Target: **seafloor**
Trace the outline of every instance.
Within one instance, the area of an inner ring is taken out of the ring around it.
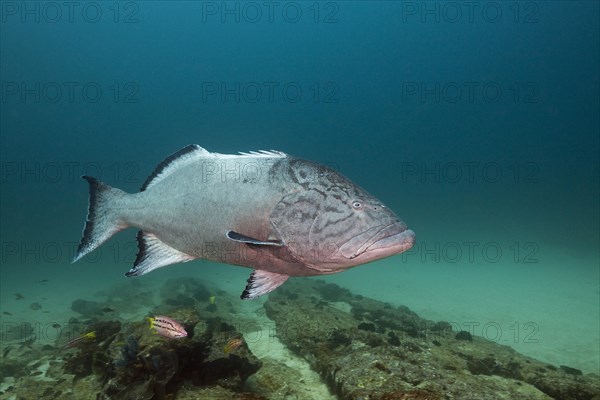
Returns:
[[[24,322],[2,331],[2,360],[0,364],[0,399],[323,399],[479,399],[555,399],[600,400],[600,377],[565,366],[550,365],[522,355],[510,348],[463,332],[454,332],[449,322],[424,320],[406,307],[397,307],[352,293],[333,284],[311,279],[292,279],[270,295],[266,301],[244,302],[226,292],[209,290],[203,282],[190,277],[168,280],[157,293],[141,286],[129,285],[97,293],[94,298],[73,300],[73,316],[66,324],[52,324],[56,339],[53,344],[45,343],[40,336],[43,332]],[[170,339],[154,334],[143,315],[136,315],[134,305],[153,309],[151,315],[166,315],[181,322],[190,335],[185,339]],[[69,348],[64,345],[75,336],[94,331],[96,337]],[[226,349],[229,340],[243,338],[242,346]]]

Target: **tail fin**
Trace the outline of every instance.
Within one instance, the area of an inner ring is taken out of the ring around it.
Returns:
[[[118,212],[119,208],[114,207],[118,199],[126,195],[123,191],[111,187],[101,182],[95,178],[87,176],[81,177],[89,182],[89,206],[88,213],[81,241],[78,247],[77,252],[72,262],[76,262],[81,258],[98,247],[113,235],[128,226],[119,218]]]

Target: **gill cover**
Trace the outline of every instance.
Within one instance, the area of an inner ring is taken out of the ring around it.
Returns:
[[[339,217],[348,213],[349,209],[339,200],[329,195],[325,196],[321,190],[310,189],[290,193],[283,197],[275,207],[270,217],[272,223],[278,236],[287,247],[292,256],[298,260],[308,265],[315,265],[327,262],[333,254],[337,252],[339,247],[337,241],[345,235],[339,230],[343,227],[330,217],[334,216]]]

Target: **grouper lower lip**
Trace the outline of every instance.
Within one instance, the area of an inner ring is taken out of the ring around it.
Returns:
[[[408,229],[386,236],[381,237],[369,246],[368,246],[366,250],[367,252],[376,250],[380,250],[384,251],[389,248],[390,252],[390,255],[408,250],[414,245],[415,241],[415,234],[411,229]]]
[[[340,249],[342,253],[349,259],[353,259],[368,251],[374,250],[378,250],[383,253],[389,253],[382,256],[392,255],[410,249],[414,243],[414,239],[415,235],[413,231],[407,229],[407,226],[401,220],[388,225],[384,225],[372,228],[355,237],[344,244]],[[361,246],[352,252],[352,246],[362,242]]]

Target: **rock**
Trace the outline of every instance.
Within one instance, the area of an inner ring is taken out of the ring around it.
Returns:
[[[96,332],[96,336],[95,340],[83,341],[77,344],[75,351],[65,354],[65,359],[64,370],[68,373],[74,375],[77,380],[95,373],[104,376],[105,370],[109,368],[109,359],[106,353],[106,347],[117,335],[122,325],[117,321],[103,321],[88,326],[85,332],[78,333]],[[58,347],[61,348],[66,342],[75,337],[60,337],[56,339]]]
[[[82,359],[80,371],[70,371],[78,376],[94,373],[104,382],[99,399],[162,399],[175,394],[182,383],[194,387],[218,386],[235,391],[239,391],[246,379],[260,369],[261,363],[249,350],[244,343],[232,353],[226,354],[223,349],[228,340],[241,335],[236,329],[219,318],[214,318],[205,323],[200,323],[201,317],[195,309],[180,309],[169,315],[183,324],[188,332],[188,338],[170,339],[154,334],[146,321],[124,325],[108,346],[105,358],[95,354]],[[102,371],[103,364],[107,367]],[[106,363],[106,357],[111,361]]]
[[[316,289],[324,300],[334,302],[343,301],[347,298],[352,297],[352,295],[349,290],[332,283],[328,283],[326,284],[317,286]],[[295,298],[288,296],[291,300],[295,300]]]
[[[512,399],[540,400],[553,398],[560,399],[591,400],[600,393],[600,382],[595,375],[579,375],[564,368],[548,368],[545,364],[520,354],[509,347],[497,344],[469,334],[453,332],[448,323],[427,321],[405,307],[395,308],[372,299],[354,296],[321,281],[309,280],[291,280],[285,284],[288,292],[302,293],[301,298],[295,299],[287,293],[272,292],[264,306],[267,314],[276,324],[276,335],[290,349],[307,360],[326,380],[331,390],[342,399],[423,399],[476,398],[481,400]],[[351,308],[351,312],[344,312],[342,307],[330,305],[330,300],[345,301]],[[315,306],[321,304],[320,310],[315,312]]]
[[[219,385],[226,388],[239,389],[248,377],[258,371],[262,364],[250,351],[245,342],[233,352],[226,354],[224,350],[225,346],[230,339],[242,336],[234,327],[224,322],[220,318],[210,319],[209,324],[201,324],[194,334],[197,343],[203,343],[202,358],[191,360],[190,365],[191,372],[190,379],[200,386]]]
[[[579,376],[583,375],[582,371],[578,369],[572,368],[567,366],[561,365],[560,367],[565,373],[573,375],[577,375]]]
[[[102,310],[103,306],[99,303],[94,301],[90,301],[81,299],[77,299],[72,302],[71,309],[76,312],[83,315],[85,317],[97,317],[102,315]]]
[[[458,340],[472,341],[473,339],[472,335],[469,332],[465,331],[460,331],[455,335],[455,339]]]
[[[302,378],[300,372],[285,365],[271,360],[266,360],[260,370],[255,374],[249,378],[244,387],[250,391],[264,396],[272,400],[279,399],[297,398],[301,396],[294,384]]]
[[[200,280],[188,277],[183,278],[171,279],[165,282],[160,291],[160,294],[164,303],[180,308],[193,308],[196,302],[209,305],[209,300],[211,293]]]

